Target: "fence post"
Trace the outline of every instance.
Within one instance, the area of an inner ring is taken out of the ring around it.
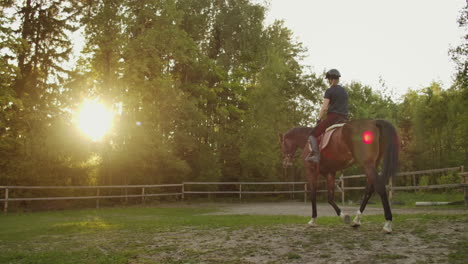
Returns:
[[[7,213],[8,209],[8,205],[9,193],[9,189],[7,188],[5,188],[5,194],[4,209],[4,213]]]
[[[345,203],[345,191],[344,178],[342,173],[340,177],[341,184],[342,196],[341,194],[342,198],[342,204],[344,207]]]
[[[97,196],[96,203],[96,207],[98,210],[100,206],[99,202],[100,190],[98,187],[97,190],[96,196]]]
[[[468,207],[468,203],[467,188],[465,187],[463,187],[464,191],[464,196],[465,206]],[[463,184],[467,184],[467,180],[466,179],[467,175],[464,175],[463,171],[460,175],[462,176],[462,182]]]
[[[460,166],[460,175],[462,175],[462,183],[466,184],[467,183],[466,179],[467,175],[464,175],[464,166],[462,166],[464,165]],[[465,207],[468,207],[468,202],[467,189],[466,187],[462,188],[464,189],[464,195]]]
[[[185,198],[185,184],[183,181],[182,186],[182,191],[181,189],[182,195],[182,200],[186,199]]]
[[[305,183],[304,186],[304,203],[306,203],[307,197],[307,183]]]
[[[293,182],[292,187],[292,192],[293,190],[292,195],[292,200],[296,199],[295,198],[295,185]]]
[[[145,189],[146,188],[142,187],[142,204],[145,204]]]
[[[239,184],[239,199],[241,202],[242,198],[242,184]]]

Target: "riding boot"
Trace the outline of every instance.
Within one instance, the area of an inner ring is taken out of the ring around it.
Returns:
[[[320,160],[320,152],[318,146],[317,139],[312,135],[310,135],[308,140],[310,145],[311,151],[305,159],[307,161],[316,162],[317,164]]]

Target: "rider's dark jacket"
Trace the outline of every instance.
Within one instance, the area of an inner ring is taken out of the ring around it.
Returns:
[[[318,137],[325,132],[326,128],[340,121],[347,119],[348,115],[348,95],[346,89],[339,85],[334,85],[326,90],[324,97],[325,98],[330,100],[327,112],[327,118],[321,121],[314,129],[312,134],[316,137]]]

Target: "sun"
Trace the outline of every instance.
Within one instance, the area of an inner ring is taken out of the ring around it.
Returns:
[[[113,120],[113,114],[110,110],[105,107],[105,105],[97,100],[85,100],[81,107],[77,117],[77,124],[80,130],[83,132],[94,141],[100,141],[104,136],[109,131],[112,126]]]

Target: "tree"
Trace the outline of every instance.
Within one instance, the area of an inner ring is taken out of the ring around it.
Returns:
[[[465,91],[468,89],[468,2],[460,12],[460,16],[458,20],[459,27],[464,29],[465,33],[462,40],[464,40],[460,46],[454,48],[449,51],[452,59],[455,63],[457,68],[457,72],[455,78],[456,82],[456,86]],[[466,97],[466,91],[465,94]]]
[[[310,120],[310,105],[302,103],[308,99],[313,101],[317,100],[313,91],[316,87],[312,86],[315,76],[305,75],[304,70],[299,64],[299,59],[304,50],[299,43],[292,43],[292,32],[286,28],[281,22],[277,22],[266,29],[263,43],[265,43],[263,64],[256,78],[256,83],[250,87],[246,95],[246,99],[248,107],[245,112],[245,118],[242,123],[240,158],[242,166],[241,180],[261,181],[290,180],[280,178],[280,172],[281,157],[279,153],[277,134]],[[323,87],[318,87],[319,91]]]
[[[6,151],[10,162],[7,166],[8,176],[15,183],[27,182],[32,183],[40,181],[45,182],[57,179],[52,171],[54,167],[67,166],[52,148],[49,148],[44,140],[55,121],[62,112],[64,107],[60,88],[67,73],[63,66],[71,52],[71,44],[66,33],[77,29],[74,25],[75,19],[80,10],[79,4],[72,1],[42,1],[27,0],[25,1],[7,1],[2,4],[2,37],[6,40],[2,45],[3,58],[2,66],[8,70],[2,71],[5,88],[2,104],[5,115],[7,135],[9,147]],[[44,174],[43,179],[37,179],[37,174]]]
[[[349,105],[350,119],[359,119],[363,118],[378,119],[384,119],[389,121],[395,124],[397,118],[396,113],[396,103],[394,103],[390,97],[386,97],[373,91],[371,87],[362,85],[361,83],[353,82],[346,86],[348,90],[349,100]]]
[[[466,159],[466,150],[467,142],[463,134],[466,130],[466,126],[462,121],[466,111],[460,95],[462,92],[456,89],[443,90],[439,83],[432,83],[431,86],[425,88],[419,91],[411,91],[404,96],[404,100],[398,107],[400,114],[398,123],[400,128],[400,135],[402,139],[402,169],[407,170],[413,170],[429,168],[437,168],[451,166],[460,166]]]

